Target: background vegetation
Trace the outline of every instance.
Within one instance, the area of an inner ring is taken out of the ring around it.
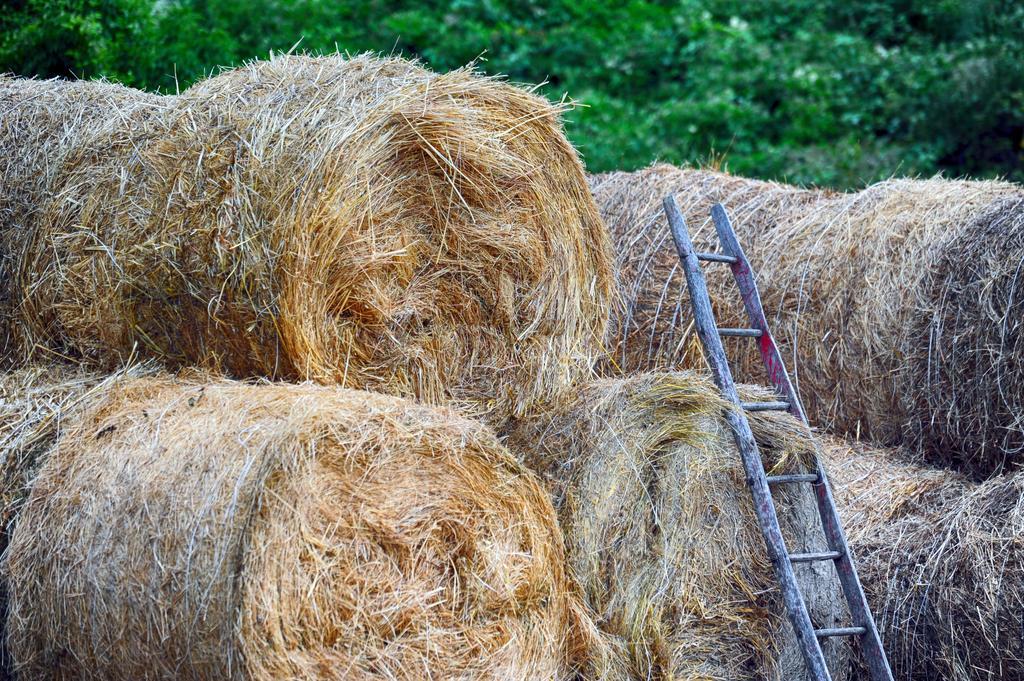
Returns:
[[[117,0],[0,0],[0,70],[23,75],[105,77],[143,88],[174,92],[217,67],[292,48],[311,51],[384,51],[419,57],[437,69],[451,69],[480,57],[480,69],[526,82],[547,81],[544,91],[554,99],[566,94],[586,105],[569,115],[568,130],[592,170],[632,169],[659,159],[674,162],[723,161],[734,173],[851,188],[894,173],[1024,177],[1024,1],[1015,0],[677,0],[664,2],[564,0]]]

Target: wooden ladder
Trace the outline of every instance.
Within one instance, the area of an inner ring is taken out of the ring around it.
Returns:
[[[742,458],[747,483],[751,490],[756,514],[781,591],[788,617],[794,629],[811,677],[815,681],[832,681],[819,639],[841,636],[858,637],[873,681],[892,681],[893,677],[878,632],[856,572],[822,463],[816,456],[814,472],[767,476],[746,415],[747,411],[786,410],[806,424],[807,419],[768,326],[750,264],[742,250],[723,206],[716,203],[711,212],[722,253],[700,253],[695,251],[682,215],[673,197],[669,195],[663,203],[688,285],[696,328],[715,381],[723,397],[738,407],[727,410],[726,415]],[[772,485],[801,484],[812,485],[828,547],[818,552],[790,554],[783,539],[771,490]],[[793,572],[793,564],[830,560],[835,566],[853,622],[849,627],[815,629]],[[771,381],[779,395],[779,401],[749,403],[740,401],[720,336],[749,337],[758,341],[761,356]],[[740,291],[750,323],[750,329],[718,328],[700,261],[728,264]]]

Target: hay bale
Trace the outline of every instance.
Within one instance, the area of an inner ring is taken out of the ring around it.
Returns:
[[[181,95],[159,116],[138,116],[129,127],[82,139],[55,181],[39,236],[21,272],[29,347],[44,346],[109,367],[138,351],[174,366],[196,364],[238,375],[310,380],[439,402],[461,402],[499,422],[552,398],[589,370],[606,328],[608,300],[613,286],[609,240],[588,191],[578,155],[562,133],[559,107],[522,88],[463,69],[439,75],[402,59],[285,56],[254,63],[200,82]]]
[[[25,246],[31,242],[40,209],[45,202],[64,157],[82,137],[97,129],[117,124],[134,109],[156,105],[162,98],[104,81],[78,82],[18,79],[0,75],[0,185],[3,189],[0,193],[0,362],[9,363],[14,352],[13,307],[18,296],[14,287],[19,262],[23,259]]]
[[[960,474],[947,470],[912,462],[906,453],[841,438],[824,436],[820,448],[832,482],[833,496],[840,511],[849,542],[854,543],[871,539],[878,528],[916,514],[936,512],[956,501],[973,486]]]
[[[133,366],[108,376],[92,373],[78,367],[63,365],[30,366],[16,371],[0,373],[0,555],[5,549],[22,505],[28,494],[33,480],[47,453],[66,427],[70,426],[84,409],[96,406],[118,381],[143,376],[154,371],[148,366]]]
[[[90,396],[104,393],[103,378],[72,367],[49,366],[28,368],[10,373],[0,373],[0,556],[5,552],[23,504],[28,495],[32,481],[48,450],[81,407],[90,402]],[[14,679],[3,633],[8,611],[7,581],[0,579],[0,679]]]
[[[540,482],[511,457],[486,427],[442,410],[372,393],[306,385],[256,385],[158,376],[122,382],[58,440],[39,471],[3,563],[12,594],[7,639],[21,678],[139,679],[422,678],[567,678],[586,655],[580,644],[588,622],[564,570],[563,544],[552,507]]]
[[[634,174],[614,173],[590,179],[615,244],[622,307],[616,314],[611,345],[618,371],[699,365],[682,274],[661,208],[661,198],[675,193],[699,248],[711,248],[716,242],[709,216],[711,204],[721,201],[728,207],[744,247],[755,266],[766,309],[814,423],[888,444],[905,443],[912,451],[983,477],[1008,465],[1024,451],[1024,368],[1019,358],[1024,349],[1024,282],[1020,271],[1024,249],[1024,190],[1010,183],[931,180],[889,180],[850,194],[804,189],[734,177],[721,173],[660,165]],[[708,267],[709,285],[723,326],[746,325],[742,304],[727,268]],[[747,381],[763,382],[763,370],[752,344],[739,338],[735,343],[737,374]]]
[[[919,342],[903,373],[911,436],[938,464],[961,467],[979,477],[1018,466],[1024,456],[1024,196],[1016,195],[991,203],[963,230],[952,230],[938,241],[930,255],[931,273],[917,301],[924,313],[916,317],[907,338],[928,338],[927,350]]]
[[[601,379],[583,386],[574,400],[541,416],[520,422],[509,437],[509,446],[547,481],[565,533],[568,561],[600,626],[622,656],[626,679],[800,679],[806,671],[784,612],[754,513],[738,453],[721,412],[724,405],[712,384],[696,375],[651,373],[624,379]],[[786,416],[757,414],[752,421],[767,467],[777,472],[799,469],[810,451],[797,422]],[[808,490],[793,488],[778,495],[781,521],[791,550],[820,550],[824,541],[813,497]],[[816,624],[826,627],[845,620],[838,581],[830,565],[814,564],[797,568]],[[848,642],[836,640],[825,644],[834,668],[841,669],[849,653]]]
[[[905,455],[856,447],[826,447],[838,500],[864,585],[875,614],[897,679],[928,681],[936,679],[980,681],[1024,679],[1024,497],[1024,476],[1020,472],[975,484],[952,472],[904,463]],[[868,476],[861,473],[865,461],[870,461]]]

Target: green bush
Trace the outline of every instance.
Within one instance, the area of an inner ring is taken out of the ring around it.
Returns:
[[[413,2],[378,0],[24,0],[0,17],[0,68],[26,75],[105,76],[150,89],[173,92],[214,69],[277,51],[377,51],[418,57],[437,69],[452,69],[476,60],[480,69],[527,83],[545,82],[542,91],[554,99],[567,95],[582,104],[568,116],[568,130],[592,170],[633,169],[658,159],[680,163],[716,159],[735,172],[798,182],[852,187],[893,174],[1003,175],[1024,181],[1024,6],[1017,0],[761,0],[698,0],[598,2],[594,0],[460,0]]]

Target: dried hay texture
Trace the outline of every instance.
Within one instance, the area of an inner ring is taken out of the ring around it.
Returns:
[[[20,676],[35,679],[462,679],[568,679],[589,654],[583,645],[590,622],[568,577],[556,515],[540,482],[517,462],[486,427],[444,410],[371,393],[310,385],[260,385],[156,376],[115,383],[100,404],[63,433],[41,467],[12,538],[3,568],[12,592],[7,639]]]
[[[870,538],[877,529],[911,515],[932,512],[945,507],[958,499],[973,486],[964,476],[949,470],[913,463],[905,453],[836,437],[824,437],[821,450],[832,480],[833,496],[840,511],[849,542],[854,543]]]
[[[71,366],[53,364],[33,366],[0,374],[0,555],[5,550],[9,536],[33,480],[47,453],[63,432],[85,409],[96,406],[117,382],[153,373],[153,368],[140,365],[127,368],[120,372],[104,376]]]
[[[0,554],[6,546],[7,534],[21,504],[28,493],[29,485],[44,454],[57,439],[70,413],[75,410],[75,406],[102,381],[97,375],[72,368],[54,365],[33,367],[7,373],[0,373],[0,538]]]
[[[611,372],[700,365],[685,284],[660,203],[666,194],[675,194],[699,249],[708,250],[718,246],[708,212],[715,202],[725,203],[756,274],[766,310],[813,422],[887,444],[903,443],[915,452],[982,477],[1006,467],[1024,454],[1024,217],[1024,190],[1010,183],[904,179],[882,182],[857,193],[844,194],[744,179],[717,172],[658,165],[636,173],[614,173],[592,177],[591,184],[615,243],[622,307],[614,312]],[[727,266],[707,265],[709,285],[722,326],[747,326],[742,304]],[[733,339],[730,343],[739,377],[764,383],[762,365],[748,339]]]
[[[897,679],[911,681],[983,681],[1024,679],[1024,510],[1024,474],[1018,472],[975,484],[952,472],[907,464],[899,453],[867,450],[861,446],[827,446],[826,450],[837,498],[862,580],[868,595]]]
[[[568,560],[599,623],[622,658],[620,679],[800,679],[806,671],[783,609],[732,435],[721,413],[725,405],[709,381],[688,373],[650,373],[623,379],[602,379],[584,385],[571,403],[519,424],[509,437],[509,446],[546,479],[562,522]],[[761,413],[752,419],[767,467],[777,472],[802,470],[810,451],[803,429],[791,417]],[[824,540],[811,491],[792,488],[778,495],[780,516],[791,550],[820,550]],[[798,567],[816,624],[831,627],[845,618],[837,579],[831,565],[815,564]],[[835,640],[825,644],[835,669],[841,669],[849,654],[848,642]]]
[[[663,211],[662,200],[671,193],[676,196],[695,244],[707,250],[716,240],[709,213],[711,205],[721,200],[728,207],[741,240],[751,257],[757,252],[752,241],[778,228],[778,217],[817,201],[819,194],[790,186],[736,177],[721,173],[660,164],[635,172],[615,172],[590,176],[590,185],[613,240],[620,309],[613,310],[610,348],[611,362],[625,374],[679,366],[694,366],[700,363],[700,348],[694,344],[689,300],[685,295],[685,281]],[[715,268],[706,269],[715,304],[724,303],[717,287],[725,280],[715,277]],[[763,268],[768,264],[755,261],[760,280],[764,279]],[[768,290],[762,290],[768,310],[770,301]],[[716,307],[716,312],[729,314],[730,310]]]
[[[55,80],[39,81],[0,76],[0,362],[9,363],[14,352],[14,306],[18,298],[14,287],[19,264],[25,256],[24,247],[31,242],[41,209],[46,202],[64,158],[83,137],[99,129],[114,125],[137,109],[154,105],[161,97],[102,81],[74,82]]]
[[[439,75],[402,59],[284,56],[225,72],[166,100],[163,110],[139,110],[125,123],[82,138],[54,181],[35,242],[19,273],[28,349],[42,347],[111,367],[137,352],[174,366],[197,365],[235,375],[333,383],[440,403],[462,403],[499,424],[554,397],[588,371],[604,337],[613,282],[609,239],[590,195],[578,155],[562,133],[560,107],[527,90],[463,69]]]
[[[0,373],[0,556],[5,552],[22,506],[30,491],[32,482],[49,449],[82,408],[100,398],[105,392],[110,381],[119,380],[119,375],[105,378],[74,368],[54,365],[31,367],[8,373]],[[4,642],[0,640],[0,679],[14,679],[10,660]],[[7,618],[8,598],[6,581],[0,579],[0,638]],[[134,368],[129,373],[142,373],[144,369]]]

